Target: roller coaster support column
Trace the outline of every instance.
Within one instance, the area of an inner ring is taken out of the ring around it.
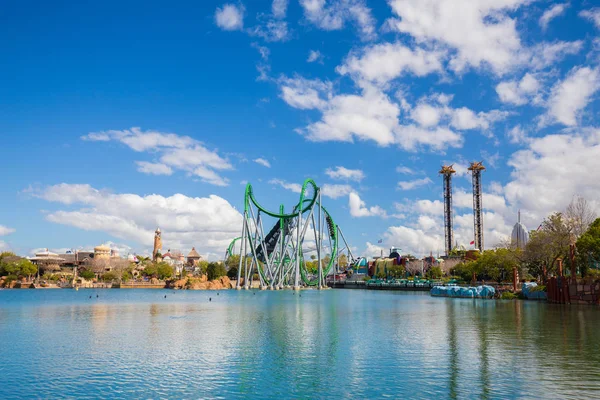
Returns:
[[[241,241],[242,241],[240,245],[240,257],[237,276],[236,289],[239,290],[241,289],[240,283],[241,281],[241,277],[242,265],[244,258],[245,260],[244,253],[244,249],[246,241],[244,236],[245,232],[245,222],[243,222],[242,227]],[[247,215],[247,211],[245,211],[244,214],[243,221],[246,221]]]
[[[319,206],[318,215],[318,230],[319,234],[318,237],[318,241],[316,244],[318,249],[321,249],[322,240],[321,225],[322,214],[321,197],[321,193],[319,190],[318,197],[318,202]],[[323,276],[323,272],[322,265],[320,257],[320,251],[318,251],[318,290],[322,289]]]
[[[298,213],[297,227],[296,238],[296,258],[295,262],[294,285],[294,290],[299,290],[300,288],[299,284],[300,274],[300,261],[301,247],[300,236],[302,221],[302,211],[301,213],[302,207],[303,193],[301,194],[300,200],[298,208],[300,210]],[[304,191],[304,186],[301,190]]]

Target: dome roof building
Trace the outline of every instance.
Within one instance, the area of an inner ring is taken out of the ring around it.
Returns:
[[[529,235],[527,230],[525,226],[521,223],[520,218],[520,210],[518,216],[518,222],[514,225],[511,236],[511,242],[514,247],[524,249],[529,239]]]

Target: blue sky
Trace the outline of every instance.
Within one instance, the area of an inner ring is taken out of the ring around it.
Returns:
[[[534,229],[549,212],[563,210],[575,195],[581,195],[600,211],[600,131],[598,127],[600,76],[600,11],[591,1],[559,2],[513,0],[397,0],[370,2],[355,0],[277,0],[228,3],[220,1],[158,3],[129,1],[96,3],[15,1],[4,4],[0,24],[3,61],[0,67],[0,128],[3,151],[0,220],[0,248],[28,254],[38,248],[89,248],[105,241],[124,252],[148,252],[154,228],[160,224],[166,246],[187,252],[193,246],[210,259],[221,255],[240,229],[244,182],[251,182],[260,201],[272,209],[297,202],[297,185],[310,176],[328,195],[324,202],[358,254],[378,255],[377,241],[418,254],[443,252],[442,184],[437,172],[443,163],[456,164],[454,222],[457,242],[467,245],[473,238],[470,178],[465,169],[469,161],[483,160],[485,246],[491,248],[509,234],[520,208],[525,225]]]

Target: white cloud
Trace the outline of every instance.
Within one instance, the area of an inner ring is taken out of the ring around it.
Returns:
[[[373,87],[364,87],[362,95],[340,95],[334,96],[327,102],[323,102],[313,94],[305,97],[299,97],[304,100],[301,104],[309,103],[322,108],[322,120],[297,131],[312,141],[333,141],[352,142],[356,139],[363,141],[373,141],[382,146],[395,144],[407,150],[414,151],[423,146],[427,146],[433,149],[444,149],[448,147],[460,147],[462,143],[462,136],[446,128],[438,127],[431,129],[425,129],[412,125],[400,125],[398,120],[400,112],[398,105],[392,102],[386,94]]]
[[[142,161],[136,161],[137,166],[138,166],[137,170],[143,173],[157,175],[171,175],[173,172],[172,168],[167,165],[159,163],[154,163]]]
[[[151,152],[160,154],[159,163],[153,163],[142,161],[136,161],[139,172],[170,175],[173,168],[185,171],[191,176],[198,176],[205,182],[220,186],[227,186],[228,180],[217,174],[214,170],[230,170],[234,167],[215,151],[208,150],[202,143],[190,137],[155,131],[143,131],[136,126],[128,130],[113,130],[91,133],[81,137],[87,141],[108,141],[112,140],[120,142],[137,152]]]
[[[396,168],[396,172],[407,175],[412,175],[416,174],[416,171],[408,167],[404,166],[399,166]]]
[[[553,5],[550,9],[546,10],[540,18],[539,23],[543,30],[546,30],[550,21],[555,18],[564,14],[565,10],[569,7],[569,3],[563,3],[561,4],[557,4]]]
[[[272,12],[273,16],[277,18],[281,18],[285,17],[288,5],[288,0],[273,0],[272,5]]]
[[[0,226],[0,236],[4,236],[12,233],[15,232],[15,229],[11,228],[1,225]]]
[[[433,50],[429,51],[422,48],[413,50],[398,42],[399,43],[384,43],[365,47],[362,51],[349,55],[342,65],[337,68],[338,73],[351,76],[357,81],[366,81],[381,85],[401,76],[408,72],[420,77],[436,72],[442,71],[442,61],[445,56],[445,52]]]
[[[527,134],[525,130],[519,125],[517,125],[507,132],[507,135],[511,143],[515,144],[519,144],[527,142]]]
[[[422,186],[427,185],[433,183],[431,179],[427,177],[426,178],[411,180],[413,181],[402,181],[398,182],[398,187],[403,190],[412,190]]]
[[[322,62],[323,56],[318,50],[310,50],[307,60],[308,63],[317,62]]]
[[[579,16],[583,18],[587,19],[593,22],[598,29],[600,29],[600,7],[596,7],[598,8],[593,8],[588,10],[584,10],[579,13]]]
[[[338,30],[342,29],[347,21],[353,22],[357,27],[359,31],[359,35],[365,40],[369,40],[376,37],[375,20],[371,14],[371,10],[366,6],[365,0],[332,0],[327,6],[325,0],[300,0],[300,3],[303,8],[305,17],[311,23],[324,30]]]
[[[452,110],[452,117],[450,125],[455,128],[461,130],[480,129],[485,130],[489,129],[490,125],[494,122],[504,119],[509,113],[496,110],[488,112],[480,112],[476,114],[471,110],[465,107],[462,107],[457,109]]]
[[[354,191],[350,185],[336,184],[325,184],[321,186],[321,191],[322,195],[334,199],[348,195]]]
[[[442,116],[442,110],[429,104],[425,103],[421,103],[411,110],[411,118],[424,127],[428,127],[437,126]]]
[[[337,166],[334,168],[328,168],[324,173],[333,179],[351,180],[359,182],[364,179],[365,175],[363,171],[358,169],[349,169],[342,166]]]
[[[584,42],[581,39],[576,41],[568,42],[564,41],[546,42],[537,43],[533,46],[522,53],[520,59],[514,61],[518,64],[525,65],[528,69],[540,70],[552,65],[569,55],[573,55],[579,53],[583,47]]]
[[[349,205],[350,215],[353,217],[368,217],[372,216],[387,217],[385,210],[378,206],[367,207],[365,202],[361,199],[357,193],[353,192],[349,194]]]
[[[265,18],[260,18],[261,23],[248,31],[251,35],[261,37],[265,40],[269,42],[282,42],[288,40],[290,36],[290,34],[287,23],[288,22],[276,19],[266,19],[265,21],[261,21]]]
[[[600,181],[589,177],[595,177],[600,169],[600,129],[587,129],[568,134],[553,134],[538,138],[531,138],[527,148],[514,153],[507,164],[514,168],[512,175],[512,181],[505,186],[505,195],[510,204],[521,209],[525,222],[529,226],[538,226],[542,219],[552,212],[564,210],[574,194],[582,195],[600,212]]]
[[[270,181],[269,179],[269,184],[276,185],[278,185],[282,187],[295,193],[300,193],[302,190],[302,185],[301,185],[297,183],[289,183],[283,180],[279,179],[271,179]]]
[[[263,158],[259,158],[252,160],[256,163],[265,167],[270,168],[271,166],[268,160],[267,160]]]
[[[330,83],[316,79],[312,80],[305,79],[300,77],[294,78],[284,78],[280,80],[281,98],[292,107],[300,109],[321,109],[325,108],[327,104],[327,100],[330,96],[332,88]]]
[[[540,83],[533,74],[526,73],[520,81],[507,81],[499,83],[496,87],[496,91],[501,101],[505,103],[509,103],[517,105],[522,105],[527,103],[531,97],[537,94],[540,89]]]
[[[552,89],[548,103],[548,111],[546,116],[540,120],[540,124],[544,125],[555,121],[564,125],[571,126],[577,125],[581,112],[591,100],[593,95],[600,89],[600,70],[587,67],[576,67],[571,70],[567,76],[562,82],[558,82]]]
[[[217,8],[215,14],[215,22],[221,29],[230,31],[243,29],[244,8],[241,4],[237,6],[233,4],[226,4],[221,8]]]
[[[458,72],[463,71],[467,66],[480,67],[488,64],[496,74],[503,74],[512,68],[516,57],[521,48],[521,43],[516,27],[516,21],[508,16],[508,12],[513,12],[529,0],[503,0],[499,1],[481,0],[389,0],[392,11],[401,18],[388,20],[388,26],[401,32],[412,35],[418,43],[441,43],[457,51],[451,57],[450,68]]]
[[[116,194],[103,190],[98,190],[86,184],[75,185],[63,183],[58,185],[50,186],[35,194],[45,200],[71,206],[79,206],[79,209],[70,208],[50,212],[45,216],[48,221],[76,227],[84,230],[103,232],[124,240],[129,240],[145,246],[152,246],[155,228],[159,226],[163,233],[163,248],[189,249],[194,245],[197,249],[221,252],[229,243],[232,238],[238,235],[241,228],[242,215],[224,199],[216,195],[200,198],[177,194],[167,197],[155,194],[143,196],[130,193]]]

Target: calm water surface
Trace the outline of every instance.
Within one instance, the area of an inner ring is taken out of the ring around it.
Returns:
[[[302,291],[301,297],[290,292],[200,291],[132,290],[0,290],[0,399],[25,398],[380,398],[600,398],[600,309],[580,306],[563,307],[530,302],[432,298],[427,294],[340,290]]]

